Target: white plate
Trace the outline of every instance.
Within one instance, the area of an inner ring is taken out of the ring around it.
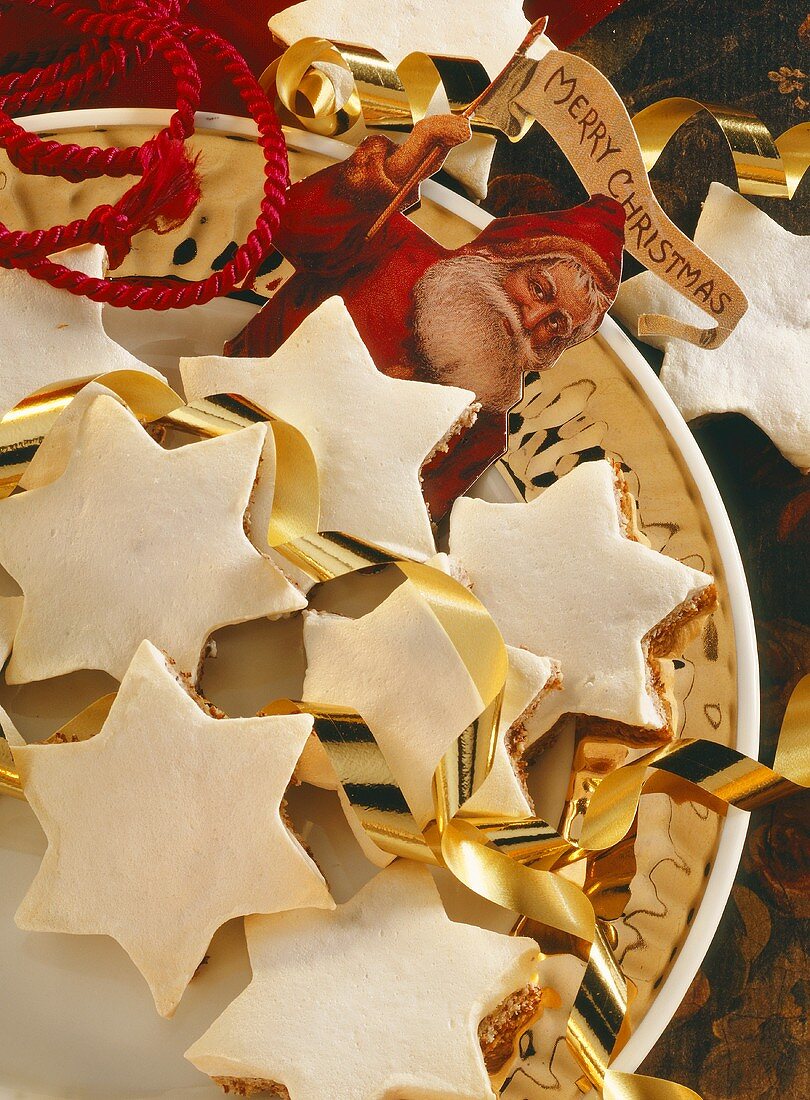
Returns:
[[[44,847],[43,836],[26,805],[0,798],[0,971],[5,1009],[0,1037],[0,1096],[30,1099],[37,1097],[215,1097],[222,1094],[183,1060],[182,1052],[247,981],[248,968],[238,923],[231,924],[215,938],[209,964],[187,993],[173,1021],[157,1018],[146,986],[118,946],[104,938],[20,933],[13,924],[13,914],[34,874]],[[641,391],[668,433],[669,447],[679,454],[700,497],[725,578],[725,595],[736,653],[736,718],[733,743],[751,756],[757,755],[759,719],[758,670],[751,604],[737,546],[721,497],[695,440],[646,361],[610,318],[606,318],[597,339],[620,362],[630,384]],[[745,839],[748,815],[732,811],[723,824],[703,896],[676,958],[616,1064],[619,1069],[632,1070],[643,1060],[677,1009],[710,944],[728,898]],[[177,355],[218,352],[224,340],[239,330],[256,308],[241,301],[223,300],[175,314],[137,314],[105,310],[105,322],[112,336],[174,379]],[[79,674],[49,686],[1,690],[0,699],[29,738],[43,736],[109,686],[95,674]],[[247,678],[242,647],[247,639],[257,669],[263,654],[289,627],[258,624],[223,633],[221,655],[205,685],[216,702],[249,708],[253,697],[228,686],[233,677]],[[50,131],[165,124],[168,112],[148,110],[73,111],[23,120],[30,130]],[[430,180],[423,192],[434,206],[479,229],[491,219],[477,207]],[[289,148],[335,160],[352,153],[341,142],[290,132]],[[256,129],[247,120],[200,114],[199,130],[253,138]],[[347,860],[342,839],[327,841],[324,832],[309,838],[328,876]],[[557,798],[568,772],[563,750],[545,764],[549,799]],[[319,793],[312,796],[338,838],[345,837],[345,826],[333,800]],[[488,474],[485,494],[512,500],[500,475]],[[353,872],[342,869],[335,896],[352,890]],[[279,693],[296,674],[295,657],[278,676]],[[458,902],[464,914],[473,919],[468,901]]]

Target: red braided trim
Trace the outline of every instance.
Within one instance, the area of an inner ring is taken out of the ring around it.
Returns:
[[[0,78],[0,141],[20,169],[78,180],[100,175],[140,175],[139,181],[114,205],[97,207],[85,219],[31,233],[15,232],[0,224],[0,267],[23,267],[36,277],[93,300],[138,309],[182,308],[223,296],[254,274],[272,247],[289,180],[286,147],[274,109],[238,52],[216,33],[178,21],[185,0],[99,0],[100,11],[93,11],[70,0],[21,0],[50,13],[92,38],[75,52],[19,79],[14,73]],[[194,163],[188,159],[183,142],[194,131],[194,114],[199,104],[200,80],[192,50],[208,54],[227,71],[259,130],[259,141],[265,156],[264,192],[257,221],[246,241],[223,268],[199,283],[179,283],[94,279],[46,259],[48,255],[83,243],[103,243],[115,268],[130,249],[133,234],[146,227],[161,232],[185,220],[199,197]],[[118,150],[89,149],[42,140],[22,129],[9,116],[9,108],[26,110],[34,102],[51,104],[118,76],[134,59],[143,60],[159,53],[171,66],[177,90],[177,108],[168,126],[142,146]]]
[[[164,132],[181,142],[194,131],[194,113],[199,107],[201,86],[197,67],[184,44],[178,40],[176,24],[164,24],[133,15],[105,15],[74,8],[65,18],[66,22],[78,22],[81,31],[126,43],[139,42],[144,48],[160,52],[169,63],[177,86],[177,109]],[[0,141],[15,166],[27,173],[59,175],[74,182],[103,175],[119,176],[142,173],[142,147],[106,150],[63,145],[55,141],[43,141],[14,123],[9,117],[4,97],[0,94]],[[32,6],[57,13],[73,6],[65,2],[57,3],[53,0],[22,0]],[[51,102],[58,100],[67,90],[65,81],[55,80],[49,83]],[[122,69],[120,65],[114,75],[120,75]],[[138,7],[144,0],[135,0]]]
[[[140,42],[107,44],[93,39],[43,68],[31,68],[24,72],[10,72],[0,79],[0,101],[5,112],[10,115],[32,114],[48,110],[58,104],[62,109],[66,109],[108,85],[115,78],[131,71],[148,61],[153,53],[152,45]],[[0,61],[0,72],[4,71],[5,63]]]

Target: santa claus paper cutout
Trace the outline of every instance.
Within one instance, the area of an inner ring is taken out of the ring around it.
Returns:
[[[380,134],[367,139],[348,160],[329,167],[292,186],[275,244],[297,271],[226,349],[226,355],[270,356],[312,311],[330,296],[341,294],[378,368],[388,375],[473,389],[481,406],[477,422],[424,470],[424,491],[434,521],[442,517],[452,503],[506,449],[508,412],[521,397],[524,373],[550,367],[564,350],[594,334],[616,295],[620,281],[625,214],[619,202],[601,194],[573,210],[495,220],[473,243],[456,250],[446,249],[397,211],[379,227],[380,217],[400,194],[402,210],[417,202],[419,182],[436,169],[436,149],[444,153],[470,136],[468,121],[454,116],[430,116],[417,125],[406,143],[398,147]]]

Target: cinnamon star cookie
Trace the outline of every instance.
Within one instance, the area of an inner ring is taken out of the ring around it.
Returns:
[[[9,597],[0,597],[0,666],[4,665],[10,654],[14,638],[22,614],[23,600],[20,596],[11,596]]]
[[[154,646],[145,641],[137,651],[100,733],[84,742],[11,747],[28,799],[50,841],[40,869],[16,916],[21,929],[109,935],[122,945],[147,980],[160,1015],[171,1016],[219,926],[235,916],[307,907],[332,908],[333,904],[321,874],[283,821],[279,807],[313,723],[303,715],[228,720],[212,717]]]
[[[385,376],[377,369],[340,297],[332,297],[311,314],[272,357],[266,359],[207,357],[180,360],[183,381],[188,401],[220,392],[238,393],[299,429],[310,443],[318,465],[321,496],[321,531],[343,531],[382,546],[392,552],[422,559],[436,553],[429,514],[421,492],[420,469],[459,430],[475,419],[472,391]],[[259,490],[264,493],[264,475],[260,475]]]
[[[432,777],[449,745],[483,712],[484,703],[460,656],[428,604],[409,583],[403,583],[372,612],[355,620],[332,614],[309,612],[304,615],[304,643],[307,659],[304,696],[309,701],[345,707],[357,711],[367,723],[420,828],[433,820]],[[509,650],[510,663],[494,763],[490,773],[464,809],[497,818],[521,819],[533,815],[533,806],[522,783],[519,739],[513,742],[508,736],[511,727],[544,693],[555,672],[551,660],[519,650]],[[337,780],[324,750],[313,737],[296,772],[300,780],[334,788]]]
[[[565,713],[582,713],[650,729],[670,726],[671,718],[654,659],[689,621],[711,610],[717,598],[711,577],[655,551],[636,540],[634,504],[621,477],[607,460],[580,464],[530,503],[498,504],[463,497],[454,504],[450,526],[450,553],[459,558],[471,578],[473,590],[490,612],[507,642],[541,654],[549,653],[561,662],[563,689],[542,700],[531,723],[534,740]]]
[[[141,371],[162,379],[162,375],[139,360],[107,335],[103,326],[101,304],[56,288],[22,270],[0,269],[0,299],[3,309],[3,323],[0,332],[0,417],[26,396],[51,383],[122,370]],[[106,271],[106,253],[101,245],[84,245],[50,257],[69,268],[94,278],[102,278]]]
[[[449,921],[428,869],[401,861],[376,876],[355,898],[330,913],[305,911],[245,921],[253,975],[251,983],[185,1056],[224,1087],[246,1095],[266,1090],[291,1100],[425,1100],[495,1100],[478,1035],[483,1019],[516,991],[533,996],[538,950],[533,940],[508,936]]]
[[[8,683],[21,683],[57,676],[82,668],[105,670],[120,680],[140,642],[147,638],[174,656],[183,671],[195,674],[208,634],[222,626],[265,616],[277,617],[301,609],[307,602],[268,559],[259,554],[244,533],[244,519],[267,430],[261,423],[222,437],[166,451],[147,434],[132,414],[111,397],[102,395],[90,404],[77,431],[75,447],[61,476],[52,482],[0,501],[0,562],[23,589],[23,610],[7,672]]]

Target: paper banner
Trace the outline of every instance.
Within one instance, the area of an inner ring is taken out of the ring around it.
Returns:
[[[624,105],[608,80],[589,63],[575,56],[551,53],[536,66],[528,84],[514,95],[511,106],[538,120],[560,146],[589,192],[607,194],[622,204],[626,213],[625,248],[641,263],[702,310],[716,323],[710,328],[701,328],[667,317],[646,314],[638,319],[639,335],[661,335],[684,339],[709,349],[721,345],[747,311],[747,298],[731,277],[699,249],[664,213],[653,194],[636,134]]]

